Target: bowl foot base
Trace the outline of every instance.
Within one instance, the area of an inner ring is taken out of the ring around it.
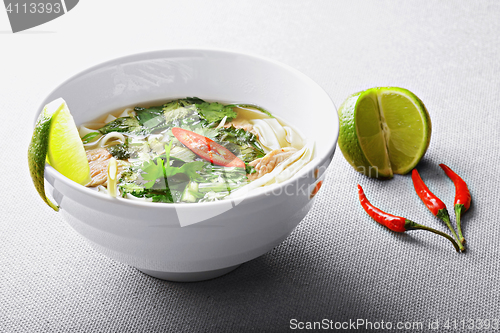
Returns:
[[[234,270],[240,266],[240,264],[228,267],[220,269],[207,271],[197,272],[182,272],[184,273],[176,272],[166,272],[158,271],[143,269],[137,269],[140,271],[150,276],[163,280],[171,281],[176,282],[195,282],[207,280],[219,277],[228,273]]]

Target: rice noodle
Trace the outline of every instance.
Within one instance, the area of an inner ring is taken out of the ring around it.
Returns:
[[[278,121],[278,120],[274,118],[275,119],[264,119],[265,122],[271,127],[275,134],[277,140],[281,148],[289,146],[289,142],[286,139],[286,132],[283,127]]]
[[[108,142],[119,141],[119,143],[123,143],[125,142],[125,138],[124,135],[118,132],[110,132],[102,137],[99,141],[98,139],[98,147],[102,148],[105,147],[109,146],[108,143]]]
[[[227,116],[220,121],[217,127],[209,130],[215,130],[236,124],[235,128],[241,128],[254,134],[266,154],[278,149],[288,148],[292,156],[283,156],[283,161],[275,166],[271,171],[241,187],[224,198],[241,197],[251,191],[275,184],[281,183],[291,178],[313,159],[315,146],[313,142],[306,141],[296,129],[280,119],[251,108],[243,107],[234,107],[237,112],[237,117],[228,121]],[[95,141],[84,144],[86,150],[104,148],[125,142],[134,147],[134,155],[127,159],[128,163],[139,165],[144,161],[152,159],[165,153],[165,144],[172,140],[177,140],[171,135],[171,130],[167,128],[156,134],[140,134],[111,132],[93,139]],[[82,138],[90,133],[99,133],[98,129],[118,118],[125,117],[133,117],[137,114],[133,108],[126,108],[118,116],[107,114],[103,122],[88,123],[79,127],[79,134]],[[118,188],[119,198],[147,202],[152,202],[152,198],[142,198],[136,197]],[[219,193],[214,192],[212,197],[209,191],[206,195],[208,201],[220,200]],[[99,185],[96,191],[112,195],[105,186]],[[176,149],[188,149],[174,146],[169,154],[174,154]],[[207,131],[202,131],[202,135],[209,136]],[[194,159],[188,155],[187,160]],[[219,182],[226,181],[221,178]],[[297,152],[292,153],[297,148]],[[192,131],[197,132],[196,128]]]
[[[136,113],[135,112],[133,108],[127,108],[116,118],[125,117],[135,116]]]
[[[104,123],[106,123],[106,124],[118,118],[110,114],[107,114],[109,115],[105,118]]]
[[[244,195],[252,190],[260,187],[284,182],[293,176],[302,168],[313,159],[314,151],[314,142],[309,142],[301,149],[275,167],[272,172],[271,172],[235,191],[230,194],[227,198],[232,198]]]
[[[79,129],[79,136],[82,138],[86,135],[90,133],[94,133],[99,131],[94,129],[93,129],[88,125],[81,125]],[[87,127],[88,126],[90,127]]]
[[[267,119],[255,119],[250,121],[258,135],[258,139],[267,153],[273,150],[291,146],[297,149],[301,149],[303,146],[303,142],[298,133],[288,126],[284,127],[277,119],[273,118]]]
[[[281,148],[277,137],[271,126],[263,119],[256,119],[250,121],[258,135],[258,139],[264,149],[266,153],[271,151],[277,149]]]
[[[304,143],[301,135],[297,133],[297,131],[291,127],[289,126],[283,126],[284,131],[285,129],[286,135],[286,139],[293,148],[300,149],[304,146]]]

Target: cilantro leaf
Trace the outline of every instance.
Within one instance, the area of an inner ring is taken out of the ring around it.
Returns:
[[[198,128],[194,128],[192,131],[203,136],[211,139],[215,139],[217,136],[219,132],[218,129],[214,128],[206,127],[196,127]]]
[[[204,162],[199,161],[195,162],[192,162],[184,164],[180,167],[176,167],[170,166],[170,152],[172,148],[173,141],[170,141],[169,146],[165,145],[165,152],[167,161],[164,168],[165,177],[170,177],[175,175],[181,173],[188,175],[192,179],[197,179],[201,176],[195,171],[199,171],[204,167]]]
[[[106,134],[112,132],[118,132],[138,134],[142,132],[143,130],[139,122],[136,118],[130,117],[120,117],[108,123],[99,129],[97,130],[102,134]]]
[[[239,157],[246,163],[250,162],[265,155],[264,151],[254,134],[245,130],[241,128],[237,129],[233,126],[226,128],[220,128],[216,138],[221,144],[234,153]]]
[[[149,192],[144,197],[151,198],[153,202],[171,203],[175,202],[172,196],[172,194],[169,189],[162,191]]]
[[[252,174],[257,172],[254,167],[249,165],[250,164],[246,164],[245,167],[246,173],[248,174]]]
[[[186,97],[186,98],[179,100],[185,105],[183,106],[195,104],[200,104],[205,103],[205,101],[197,97]]]
[[[202,100],[195,97],[175,100],[159,106],[155,106],[147,108],[135,107],[136,117],[140,125],[150,130],[171,122],[177,120],[188,117],[191,114],[197,114],[195,104],[198,103],[206,103]]]
[[[188,117],[190,113],[194,113],[195,109],[194,105],[190,108],[191,107],[177,107],[179,108],[171,109],[165,108],[164,114],[164,118],[166,121],[168,123]]]
[[[181,167],[175,167],[169,166],[171,167],[166,168],[167,177],[175,175],[181,173],[186,174],[190,179],[194,180],[195,179],[199,179],[201,176],[196,172],[202,170],[205,164],[204,162],[200,161],[197,161],[193,162],[183,164]]]
[[[143,172],[141,176],[145,180],[150,181],[145,184],[145,188],[150,189],[153,187],[157,179],[165,179],[180,174],[184,174],[193,180],[202,177],[196,172],[202,170],[205,163],[201,161],[186,163],[179,167],[170,166],[170,150],[171,150],[173,141],[171,141],[169,145],[165,145],[165,153],[166,159],[165,163],[162,157],[157,157],[153,160],[143,162],[141,168]]]
[[[140,125],[150,129],[160,125],[165,122],[163,115],[163,106],[154,106],[156,107],[145,108],[139,107],[135,107],[134,110],[136,114],[136,117],[140,124]]]
[[[119,144],[114,145],[106,148],[111,155],[117,159],[121,160],[125,160],[131,157],[131,153],[129,149],[128,139],[126,139],[125,143]]]
[[[150,180],[145,185],[146,188],[149,189],[155,184],[156,179],[165,177],[164,176],[164,163],[162,158],[158,157],[153,161],[153,160],[149,161],[145,161],[141,167],[144,172],[141,177],[145,180]]]
[[[201,117],[205,119],[208,123],[219,122],[225,117],[227,116],[227,121],[229,121],[237,116],[237,113],[234,111],[232,106],[225,106],[217,102],[211,103],[204,102],[200,104],[195,104]]]

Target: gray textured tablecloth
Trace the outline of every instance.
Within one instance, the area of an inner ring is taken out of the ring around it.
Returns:
[[[438,332],[465,331],[471,325],[500,325],[499,205],[498,201],[500,130],[500,3],[496,1],[176,1],[154,2],[85,0],[63,17],[23,33],[10,34],[6,15],[0,15],[0,142],[2,178],[0,196],[0,332],[237,332],[254,331],[279,332],[294,329],[294,324],[330,320],[334,324],[362,320],[376,326],[390,322],[394,332],[398,322],[408,325],[421,322],[423,332],[439,325]],[[247,263],[226,276],[206,282],[185,284],[160,281],[97,254],[63,219],[40,200],[29,177],[26,155],[36,109],[44,97],[66,78],[94,64],[116,57],[141,51],[178,47],[214,47],[266,56],[297,68],[320,84],[338,106],[350,94],[373,86],[399,86],[409,88],[425,102],[431,116],[433,129],[430,146],[418,169],[430,188],[452,208],[454,187],[437,165],[446,162],[469,183],[474,203],[463,219],[468,251],[458,255],[449,242],[428,232],[393,233],[371,220],[358,204],[356,184],[362,184],[370,200],[383,209],[444,231],[446,227],[425,208],[414,192],[410,176],[397,176],[391,181],[376,181],[355,173],[338,150],[313,208],[288,239],[269,253]],[[443,327],[449,319],[450,329]]]

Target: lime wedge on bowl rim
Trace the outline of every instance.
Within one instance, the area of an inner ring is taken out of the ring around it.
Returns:
[[[381,87],[368,89],[349,96],[339,109],[340,128],[338,144],[346,160],[358,171],[368,176],[376,178],[392,178],[394,174],[405,174],[412,170],[424,155],[430,143],[431,131],[431,121],[426,107],[418,97],[407,89],[394,87]]]
[[[28,150],[28,160],[30,172],[33,182],[39,194],[46,203],[55,210],[58,211],[59,207],[53,204],[47,197],[45,193],[44,182],[44,170],[46,161],[60,173],[70,179],[80,184],[85,185],[90,181],[90,171],[84,148],[74,121],[65,101],[60,97],[45,106],[38,118]]]

